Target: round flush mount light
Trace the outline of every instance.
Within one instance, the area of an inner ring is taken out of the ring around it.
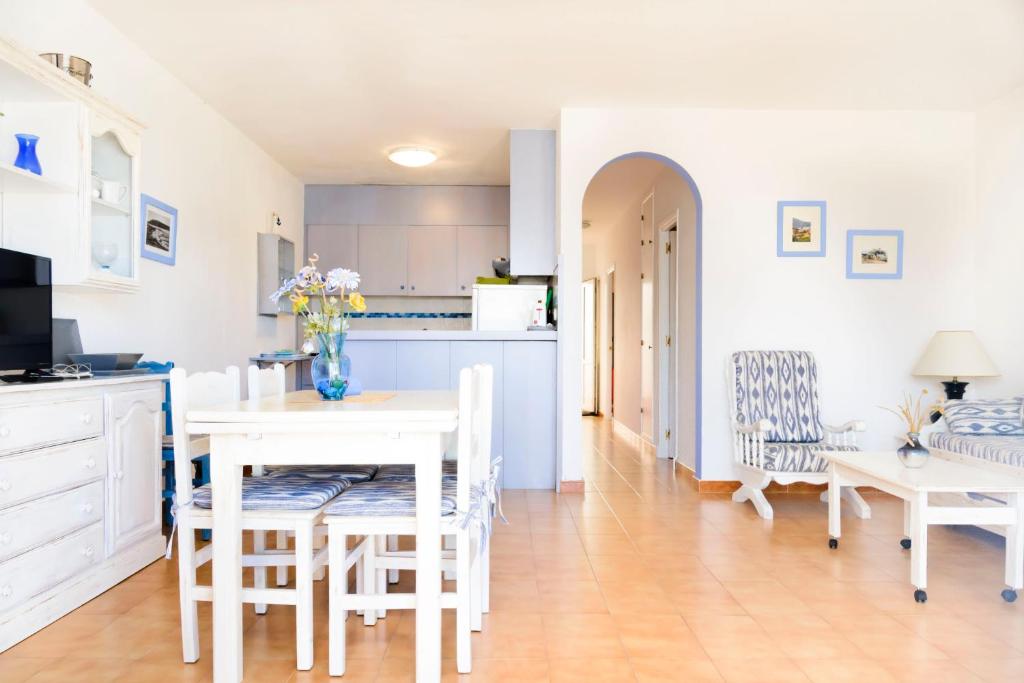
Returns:
[[[393,150],[388,153],[389,160],[399,165],[409,167],[420,167],[428,165],[437,160],[437,154],[429,149],[412,147],[402,147]]]

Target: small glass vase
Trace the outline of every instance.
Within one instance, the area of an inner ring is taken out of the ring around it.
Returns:
[[[351,361],[343,352],[345,336],[343,333],[323,333],[316,336],[319,353],[311,362],[311,376],[315,388],[323,400],[342,400],[348,388],[351,368]]]
[[[14,166],[38,175],[42,174],[41,166],[37,155],[36,146],[39,139],[38,136],[29,134],[16,134],[15,136],[18,142],[18,154],[14,163]]]
[[[920,434],[916,432],[908,432],[906,436],[907,441],[896,451],[899,459],[904,466],[910,468],[921,468],[926,464],[929,458],[930,454],[929,450],[921,444],[919,439]]]

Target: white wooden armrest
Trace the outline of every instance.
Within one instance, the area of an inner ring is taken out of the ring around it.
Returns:
[[[750,425],[743,425],[738,423],[734,423],[734,430],[739,433],[751,434],[753,433],[766,432],[771,430],[771,422],[766,419],[762,419]]]
[[[850,432],[865,432],[867,428],[865,421],[855,420],[838,425],[823,425],[824,430],[831,433],[838,434]]]

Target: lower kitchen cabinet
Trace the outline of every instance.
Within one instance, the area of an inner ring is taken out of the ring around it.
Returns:
[[[397,341],[397,388],[401,390],[427,390],[446,389],[450,387],[450,341]]]

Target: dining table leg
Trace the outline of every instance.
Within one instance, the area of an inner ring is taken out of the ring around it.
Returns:
[[[243,668],[241,505],[242,468],[234,458],[234,441],[241,437],[230,435],[212,435],[210,453],[213,514],[213,651],[214,683],[238,683],[242,680]]]
[[[415,640],[417,683],[435,683],[441,680],[441,551],[440,526],[441,498],[441,475],[443,451],[443,442],[440,435],[434,434],[424,439],[424,454],[416,459],[415,471],[416,489],[416,628]]]

